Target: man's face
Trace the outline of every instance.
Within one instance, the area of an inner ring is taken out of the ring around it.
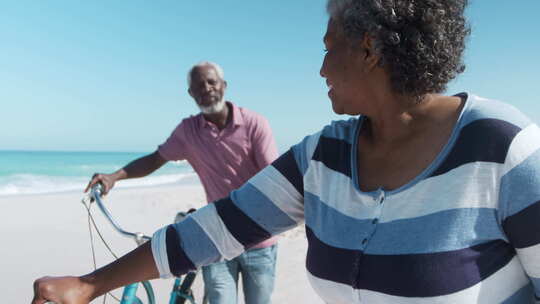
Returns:
[[[191,83],[188,92],[195,100],[199,107],[211,107],[223,100],[226,87],[226,82],[220,78],[214,68],[210,66],[201,66],[203,67],[198,67],[193,70],[191,76]]]

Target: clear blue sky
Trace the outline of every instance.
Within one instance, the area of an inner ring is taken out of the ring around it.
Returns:
[[[229,86],[226,98],[265,115],[270,121],[281,151],[338,117],[332,113],[325,84],[318,72],[323,56],[322,38],[326,25],[325,0],[265,1],[134,0],[126,1],[60,1],[18,0],[0,2],[0,149],[116,151],[151,151],[166,138],[181,118],[199,112],[187,92],[185,74],[191,65],[202,60],[215,61],[223,66]],[[472,0],[468,12],[473,31],[466,53],[467,71],[451,84],[448,93],[464,91],[512,103],[540,123],[540,99],[538,95],[540,64],[540,0]]]

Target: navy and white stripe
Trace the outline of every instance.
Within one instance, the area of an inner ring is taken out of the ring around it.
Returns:
[[[515,109],[505,104],[472,96],[461,95],[468,99],[448,143],[432,165],[406,186],[390,191],[361,192],[357,184],[358,174],[355,163],[355,147],[362,119],[334,122],[315,135],[309,136],[226,198],[204,208],[183,222],[157,232],[151,245],[161,275],[182,273],[191,268],[230,258],[266,238],[305,222],[308,241],[306,264],[310,281],[318,294],[328,303],[506,303],[536,303],[540,288],[540,129]]]

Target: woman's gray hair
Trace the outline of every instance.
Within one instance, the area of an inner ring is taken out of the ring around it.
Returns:
[[[187,80],[188,86],[191,86],[191,80],[192,74],[194,70],[201,67],[208,66],[212,67],[216,72],[218,76],[221,80],[224,80],[224,72],[222,68],[217,64],[213,62],[207,61],[202,61],[192,66],[192,68],[188,71],[187,76]]]
[[[469,0],[327,0],[327,11],[331,18],[336,21],[338,25],[353,46],[366,35],[373,39],[375,52],[381,57],[380,65],[386,69],[390,76],[393,89],[397,92],[418,97],[428,93],[439,93],[445,90],[448,82],[464,71],[465,66],[462,61],[462,54],[465,48],[465,41],[470,32],[464,13]]]

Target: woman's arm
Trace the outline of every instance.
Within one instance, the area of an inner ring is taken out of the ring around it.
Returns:
[[[61,304],[86,304],[109,291],[128,284],[158,278],[159,276],[153,257],[150,242],[147,242],[119,259],[89,274],[78,277],[46,277],[38,279],[34,283],[34,296],[32,304],[42,304],[48,301]]]
[[[151,241],[138,248],[116,261],[87,275],[79,277],[43,278],[36,281],[34,285],[35,296],[32,304],[40,304],[50,301],[65,304],[87,304],[93,299],[113,289],[135,282],[173,275],[182,275],[197,267],[210,264],[219,260],[232,258],[240,254],[247,248],[262,241],[267,238],[295,227],[303,221],[304,215],[302,173],[298,167],[292,149],[269,166],[260,172],[239,189],[232,192],[230,196],[200,209],[181,222],[167,226],[157,231]]]
[[[535,125],[531,124],[517,135],[511,145],[502,168],[499,191],[499,210],[502,222],[502,227],[509,241],[515,249],[521,264],[534,288],[537,303],[540,303],[540,129]]]

